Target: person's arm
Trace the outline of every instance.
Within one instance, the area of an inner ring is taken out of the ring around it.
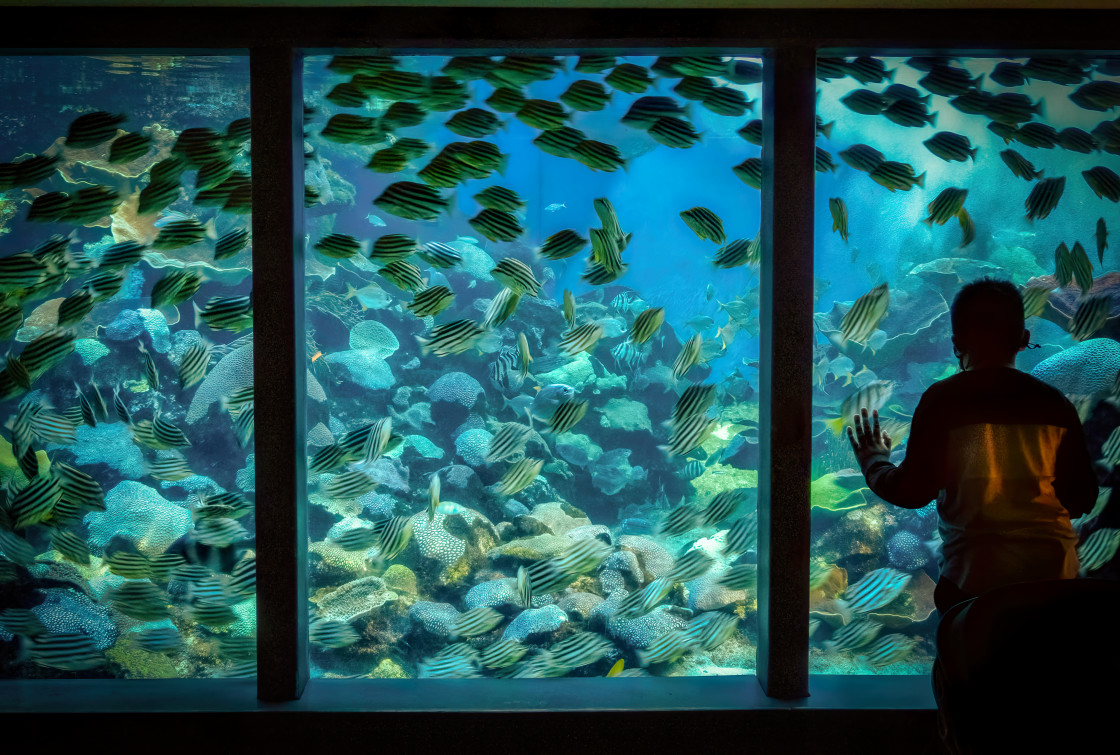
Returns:
[[[928,504],[937,497],[942,486],[943,460],[945,438],[937,431],[937,424],[931,415],[928,400],[924,395],[913,415],[905,459],[897,466],[889,461],[891,443],[890,438],[880,432],[877,411],[869,421],[866,410],[854,419],[855,432],[849,429],[848,435],[868,485],[875,494],[889,503],[905,508],[917,509]]]
[[[1069,513],[1071,520],[1093,511],[1098,494],[1097,477],[1089,455],[1082,425],[1073,406],[1069,404],[1068,412],[1071,417],[1068,430],[1065,434],[1059,446],[1054,485],[1054,489],[1062,505]]]

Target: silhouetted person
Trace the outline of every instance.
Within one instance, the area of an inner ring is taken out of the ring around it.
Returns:
[[[942,549],[935,603],[941,617],[955,605],[997,589],[1001,597],[1016,584],[1078,577],[1077,536],[1070,521],[1092,510],[1098,494],[1097,481],[1076,409],[1059,391],[1014,367],[1015,356],[1029,345],[1020,293],[1010,282],[986,278],[963,286],[951,305],[952,342],[962,371],[927,388],[914,412],[905,457],[897,466],[890,461],[891,440],[881,432],[877,413],[857,415],[847,433],[870,489],[883,500],[904,508],[921,508],[936,498]],[[978,608],[978,603],[961,605],[939,634],[939,654],[933,677],[943,739],[952,751],[997,751],[989,737],[1003,737],[1002,743],[1031,741],[1059,723],[1030,710],[1055,696],[1071,698],[1061,682],[1043,684],[1027,698],[1015,697],[1026,689],[1011,673],[997,673],[993,695],[990,672],[1001,645],[1028,638],[1043,653],[1072,639],[1051,635],[1042,625],[1051,614],[1041,597],[1043,622],[1030,609],[1034,586],[1026,586],[1026,614],[1022,602],[972,612],[978,616],[1031,616],[994,639],[975,627],[993,625],[964,621],[962,610]],[[1071,669],[1069,657],[1038,658],[1058,675]],[[1004,669],[1030,668],[1035,659],[1025,652]]]
[[[935,603],[942,614],[954,604],[997,587],[1019,582],[1078,576],[1077,541],[1070,521],[1092,510],[1099,490],[1076,409],[1058,390],[1014,367],[1015,356],[1029,344],[1020,294],[1012,283],[985,278],[963,286],[951,305],[952,341],[962,372],[929,386],[913,414],[905,458],[897,466],[889,461],[891,441],[879,428],[878,417],[856,416],[847,432],[870,489],[883,500],[903,508],[921,508],[936,498],[942,551]]]

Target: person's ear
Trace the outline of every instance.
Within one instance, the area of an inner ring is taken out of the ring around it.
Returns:
[[[961,349],[956,335],[952,335],[951,338],[953,349],[954,356],[959,359],[961,358]]]
[[[1019,346],[1017,351],[1023,351],[1028,347],[1030,340],[1030,331],[1024,328],[1021,337]]]

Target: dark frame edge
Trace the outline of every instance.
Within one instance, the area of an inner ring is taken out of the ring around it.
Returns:
[[[309,677],[307,642],[307,526],[303,500],[306,487],[305,424],[306,366],[304,312],[304,261],[302,237],[303,196],[302,81],[301,57],[291,45],[270,45],[250,48],[251,113],[253,132],[253,242],[254,350],[256,469],[266,471],[255,479],[257,506],[267,507],[268,517],[257,517],[258,619],[258,697],[267,701],[298,700]]]
[[[760,453],[758,500],[758,606],[760,641],[757,676],[767,695],[784,700],[808,696],[808,623],[809,536],[811,440],[810,434],[813,265],[816,49],[808,43],[771,49],[764,65],[763,107],[764,121],[762,208],[762,253],[760,307]]]

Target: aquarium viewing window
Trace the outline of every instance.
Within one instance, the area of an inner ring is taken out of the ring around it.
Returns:
[[[208,9],[207,15],[138,8],[120,14],[89,49],[96,11],[24,9],[0,34],[1,251],[11,272],[0,307],[11,314],[5,392],[0,639],[6,676],[67,677],[70,681],[4,680],[4,711],[44,713],[60,695],[112,710],[256,710],[331,711],[656,711],[650,731],[684,730],[697,708],[740,730],[733,713],[797,708],[799,741],[811,741],[810,715],[824,707],[879,718],[882,741],[932,725],[930,587],[936,578],[930,512],[886,509],[852,473],[851,451],[831,429],[849,394],[873,385],[899,445],[921,389],[952,372],[945,307],[959,283],[987,272],[1058,291],[1028,323],[1037,342],[1019,367],[1073,374],[1052,360],[1111,338],[1108,306],[1090,319],[1055,274],[1095,292],[1108,286],[1106,235],[1120,186],[1112,150],[1111,13],[820,11],[596,11],[596,19],[565,9]],[[880,568],[907,576],[903,589],[853,616],[882,627],[842,633],[854,583]],[[891,309],[856,339],[834,338],[851,303],[887,283]],[[1023,94],[1031,111],[1001,130],[975,112],[983,95]],[[1063,175],[1068,181],[1056,207],[1031,190]],[[187,677],[138,685],[76,676]],[[857,158],[873,154],[904,168],[876,172]],[[962,75],[922,70],[932,57]],[[266,715],[245,730],[266,732]]]

